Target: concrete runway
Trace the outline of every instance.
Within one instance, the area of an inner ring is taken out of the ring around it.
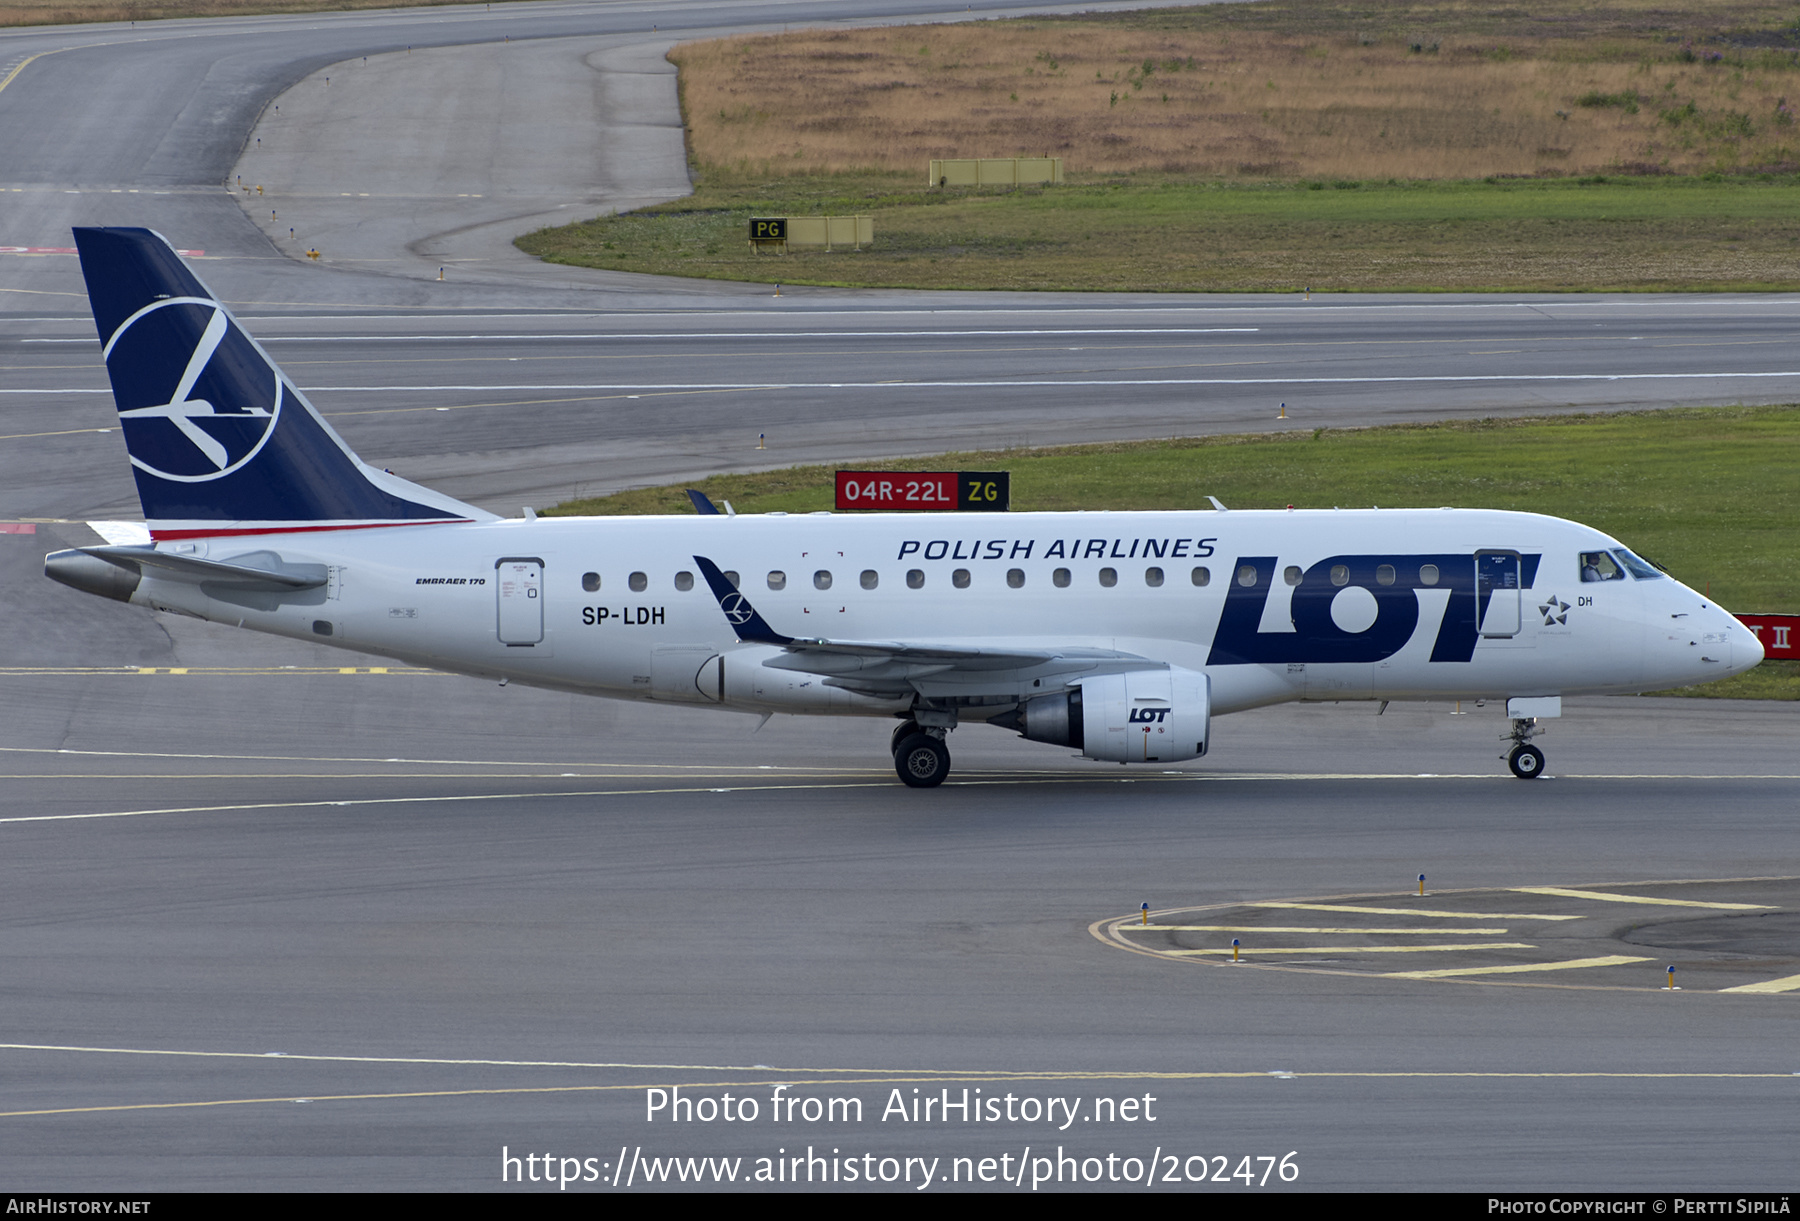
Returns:
[[[1480,301],[1215,302],[975,304],[965,298],[921,307],[894,293],[874,302],[786,305],[765,294],[732,308],[429,314],[391,309],[246,317],[246,322],[342,434],[369,460],[505,514],[586,494],[733,470],[978,448],[1715,402],[1791,401],[1800,397],[1800,364],[1792,355],[1797,299]],[[11,324],[0,344],[0,443],[30,458],[29,482],[0,488],[0,513],[89,518],[137,514],[112,422],[112,405],[88,320],[43,318]]]
[[[94,541],[80,521],[135,509],[72,258],[0,253],[0,514],[37,532],[0,534],[0,595],[11,631],[1,656],[0,1167],[13,1190],[492,1189],[552,1162],[589,1189],[656,1187],[663,1156],[737,1157],[740,1181],[810,1148],[839,1189],[851,1164],[891,1189],[964,1187],[1024,1190],[1068,1156],[1060,1189],[1110,1187],[1157,1166],[1158,1189],[1785,1190],[1792,1176],[1796,993],[1720,990],[1795,976],[1794,887],[1791,878],[1800,717],[1791,705],[1648,699],[1577,700],[1543,738],[1550,777],[1525,785],[1503,775],[1496,708],[1307,706],[1223,718],[1206,761],[1158,774],[1088,763],[981,726],[958,732],[954,782],[924,794],[897,785],[881,749],[885,727],[620,705],[397,668],[84,598],[37,574],[46,550]],[[515,226],[672,190],[666,156],[638,179],[607,156],[561,179],[517,168],[518,197],[494,203],[464,160],[521,119],[505,107],[448,108],[467,143],[433,155],[427,111],[405,126],[420,203],[293,201],[330,238],[328,266],[305,266],[272,244],[224,182],[280,106],[359,109],[352,57],[435,60],[502,97],[511,78],[588,82],[594,122],[623,114],[631,148],[656,146],[654,49],[666,31],[914,13],[891,5],[549,5],[0,34],[0,79],[38,53],[0,94],[0,244],[66,247],[69,223],[151,223],[177,240],[364,457],[498,510],[687,473],[952,447],[1267,427],[1280,400],[1298,425],[1796,397],[1791,298],[1155,298],[788,292],[543,269],[509,251]],[[1147,903],[1161,921],[1258,926],[1258,954],[1242,967],[1131,952],[1104,928]],[[282,165],[347,190],[410,77],[385,69],[354,139],[329,122]],[[756,1119],[646,1117],[647,1089],[681,1085],[688,1100],[757,1099]],[[1531,948],[1419,950],[1447,911],[1496,913],[1492,940]],[[896,1111],[963,1092],[1001,1105],[991,1122]],[[860,1101],[861,1114],[807,1119],[806,1098]],[[1312,900],[1400,916],[1246,906]],[[1533,969],[1400,980],[1396,972]],[[804,1100],[778,1122],[773,1097]]]

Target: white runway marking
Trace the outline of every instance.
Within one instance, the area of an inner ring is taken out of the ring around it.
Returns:
[[[868,382],[799,382],[789,381],[689,383],[448,384],[310,386],[307,393],[489,393],[681,391],[693,392],[831,390],[1052,388],[1278,386],[1305,385],[1332,386],[1420,384],[1625,382],[1689,380],[1706,381],[1800,379],[1800,371],[1708,371],[1675,373],[1611,373],[1448,375],[1337,377],[1199,378],[1141,379],[1115,378],[1057,378],[932,381],[894,379]],[[0,395],[111,394],[108,388],[0,388]]]
[[[585,1061],[354,1055],[232,1050],[212,1050],[7,1043],[0,1043],[0,1051],[36,1051],[60,1053],[361,1064],[540,1068],[742,1074],[758,1082],[786,1082],[805,1075],[837,1079],[850,1074],[888,1078],[968,1080],[1154,1080],[1259,1079],[1269,1075],[1263,1070],[1131,1070],[1014,1069],[841,1067],[611,1061]],[[1295,1077],[1353,1078],[1720,1079],[1792,1079],[1791,1070],[1738,1072],[1724,1071],[1495,1071],[1453,1070],[1291,1070]]]
[[[479,392],[522,391],[740,390],[1042,388],[1046,386],[1102,387],[1422,384],[1505,382],[1589,382],[1800,378],[1800,371],[1676,373],[1615,373],[1444,375],[1403,376],[1131,379],[1127,378],[1061,378],[1049,373],[1042,378],[938,381],[892,379],[866,382],[798,382],[786,381],[705,383],[477,384],[378,386],[313,386],[316,392],[351,393],[456,391]]]
[[[696,772],[708,776],[726,774],[774,773],[778,775],[865,774],[868,768],[837,768],[813,765],[746,765],[740,768],[723,770],[711,765],[622,763],[601,761],[553,762],[538,760],[453,760],[436,758],[308,756],[140,751],[109,751],[60,748],[0,747],[0,753],[48,754],[107,758],[159,758],[209,761],[224,760],[267,762],[310,762],[368,764],[376,763],[445,766],[559,768],[579,767],[598,769],[638,768],[673,775]],[[598,777],[609,773],[602,770],[594,773]]]
[[[957,329],[953,330],[814,331],[668,332],[636,332],[548,334],[507,333],[454,335],[413,335],[273,336],[264,338],[261,342],[308,342],[363,343],[465,341],[590,341],[775,339],[780,338],[807,339],[931,338],[1069,336],[1246,334],[1261,333],[1259,327],[1160,328],[1095,328],[1025,328],[998,330]],[[73,339],[26,339],[23,343],[64,343],[85,341]]]
[[[1437,320],[1461,311],[1476,313],[1515,312],[1527,315],[1665,311],[1685,317],[1700,309],[1790,311],[1800,307],[1800,296],[1741,297],[1671,294],[1636,300],[1448,301],[1425,295],[1413,300],[1327,304],[1322,302],[1270,301],[1268,297],[1210,305],[1153,305],[1131,306],[1047,303],[1020,306],[942,307],[843,309],[795,303],[791,308],[684,310],[676,309],[611,312],[536,310],[509,312],[466,312],[428,307],[367,314],[331,313],[330,323],[414,321],[427,318],[466,321],[512,320],[546,322],[564,319],[595,325],[614,325],[652,320],[724,319],[741,326],[746,318],[765,319],[775,324],[815,318],[881,320],[903,318],[953,319],[966,316],[986,321],[1001,317],[1105,319],[1113,317],[1228,318],[1234,321],[1258,314],[1289,321],[1321,315],[1349,314],[1360,317],[1424,313]],[[239,321],[318,323],[322,316],[239,311]],[[16,322],[68,324],[67,315],[16,318]],[[312,303],[266,303],[269,308],[291,308]]]
[[[466,803],[554,798],[596,798],[686,793],[697,791],[693,785],[674,787],[575,791],[549,791],[496,794],[457,794],[451,795],[274,802],[141,809],[50,815],[31,815],[0,818],[0,824],[133,818],[156,815],[244,813],[274,810],[292,810],[394,805]],[[740,784],[733,791],[766,791],[820,788],[857,788],[890,787],[886,778],[879,781],[858,782],[848,781],[783,784]]]

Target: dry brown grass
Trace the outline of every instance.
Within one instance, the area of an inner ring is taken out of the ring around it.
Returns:
[[[881,169],[924,174],[928,158],[947,156],[1058,155],[1072,173],[1151,171],[1212,176],[1435,179],[1626,170],[1681,173],[1800,162],[1800,56],[1773,20],[1793,10],[1758,4],[1722,5],[1687,17],[1645,4],[1544,5],[1508,24],[1459,5],[1383,7],[1366,12],[1298,0],[1120,19],[1037,20],[732,38],[676,48],[693,159],[699,167],[742,177]],[[1764,28],[1723,41],[1724,18]]]

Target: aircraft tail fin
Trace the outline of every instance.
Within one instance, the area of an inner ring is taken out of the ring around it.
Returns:
[[[490,520],[494,515],[369,466],[359,459],[160,235],[142,228],[78,228],[74,234],[142,507],[155,540]]]

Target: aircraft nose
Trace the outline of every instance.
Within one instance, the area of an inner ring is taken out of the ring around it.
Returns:
[[[1734,671],[1744,671],[1753,668],[1764,660],[1765,650],[1758,633],[1750,630],[1739,621],[1734,620],[1733,649]]]
[[[1705,620],[1707,642],[1717,642],[1726,646],[1726,674],[1735,674],[1747,671],[1760,663],[1764,657],[1764,648],[1756,633],[1722,607],[1712,606]]]

